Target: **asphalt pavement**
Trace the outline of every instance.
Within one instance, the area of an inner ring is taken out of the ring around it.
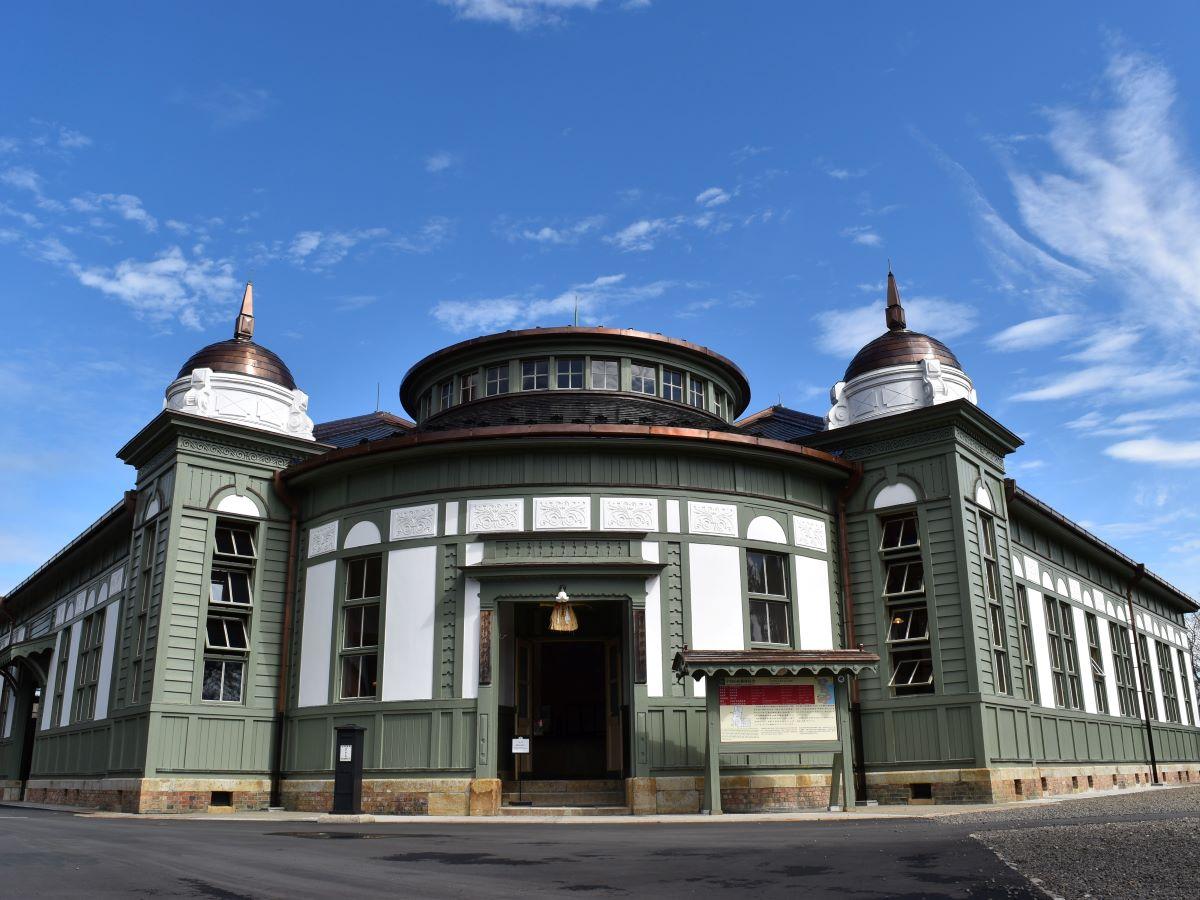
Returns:
[[[334,897],[475,898],[614,896],[669,898],[743,897],[962,898],[1042,897],[1031,884],[970,835],[978,825],[949,826],[925,818],[895,818],[837,822],[715,822],[683,824],[575,825],[510,823],[441,825],[434,819],[410,824],[327,825],[312,823],[197,820],[171,821],[83,816],[67,812],[0,806],[0,897],[181,897],[225,900]]]

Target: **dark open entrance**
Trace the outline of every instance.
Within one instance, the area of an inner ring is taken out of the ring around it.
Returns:
[[[513,611],[513,671],[514,703],[512,719],[513,736],[530,738],[530,754],[509,755],[507,770],[519,767],[521,779],[598,779],[623,777],[627,767],[625,740],[628,713],[622,651],[625,626],[625,604],[613,601],[582,601],[575,608],[579,623],[578,631],[565,633],[549,631],[550,608],[537,604],[516,604]]]

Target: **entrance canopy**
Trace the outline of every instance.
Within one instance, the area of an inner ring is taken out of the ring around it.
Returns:
[[[879,655],[862,650],[787,650],[764,649],[742,650],[694,650],[684,649],[676,654],[672,667],[679,678],[691,677],[696,680],[707,677],[780,676],[858,675],[863,672],[875,673],[879,660]]]

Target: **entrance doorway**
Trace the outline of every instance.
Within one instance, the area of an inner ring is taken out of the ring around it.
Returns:
[[[579,630],[565,633],[549,631],[549,609],[537,604],[517,604],[513,610],[514,666],[510,675],[513,685],[512,736],[530,738],[529,754],[510,754],[508,771],[519,772],[521,779],[556,780],[610,779],[623,777],[627,768],[626,743],[628,709],[623,660],[624,604],[615,601],[591,602],[585,600],[575,607]]]

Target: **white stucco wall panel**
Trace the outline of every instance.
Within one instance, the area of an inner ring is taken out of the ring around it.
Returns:
[[[395,550],[389,552],[386,594],[386,613],[383,663],[381,667],[381,700],[388,701],[432,699],[436,580],[437,576],[437,546],[429,546]]]
[[[308,567],[305,577],[305,584],[298,696],[298,707],[327,705],[330,701],[330,689],[329,685],[334,621],[334,592],[336,561],[330,561]]]
[[[691,604],[692,647],[696,649],[717,650],[744,649],[742,597],[739,548],[732,546],[692,543],[689,549],[689,577]],[[696,696],[703,696],[703,684],[696,683]]]
[[[661,576],[655,575],[646,580],[645,623],[647,695],[651,697],[662,697],[664,688],[661,591],[660,586]],[[642,556],[645,561],[658,562],[660,558],[660,545],[656,542],[645,540],[642,544]]]
[[[110,697],[111,680],[117,641],[117,632],[120,616],[121,601],[116,601],[106,606],[103,640],[98,678],[94,719],[98,721],[107,717]]]
[[[828,563],[824,560],[800,555],[794,555],[798,647],[809,650],[834,648],[834,643]]]

